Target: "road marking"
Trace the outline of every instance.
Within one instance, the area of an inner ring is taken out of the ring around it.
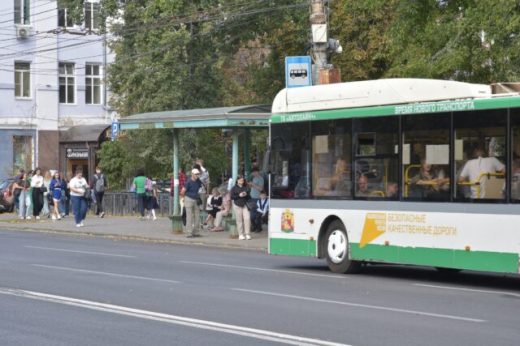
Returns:
[[[268,269],[264,268],[252,267],[229,265],[210,263],[201,262],[185,261],[179,261],[180,263],[193,264],[222,267],[241,269],[248,270],[253,270],[271,272],[284,273],[300,275],[331,278],[342,279],[346,279],[348,276],[342,276],[323,274],[318,274],[301,272],[284,270]]]
[[[486,293],[493,294],[508,295],[516,297],[520,297],[520,294],[513,293],[502,291],[483,290],[473,289],[455,287],[443,286],[432,285],[424,284],[414,284],[414,286],[426,287],[433,288],[451,290],[470,291],[468,292]]]
[[[164,322],[168,323],[230,334],[293,345],[340,346],[349,346],[349,345],[325,341],[317,339],[307,338],[264,330],[245,327],[191,318],[131,308],[127,307],[84,300],[16,289],[0,288],[0,294],[32,299],[94,310],[122,315],[135,317],[148,320]]]
[[[32,264],[33,266],[51,269],[70,271],[75,272],[92,274],[109,276],[118,277],[135,279],[153,281],[160,282],[173,283],[177,284],[182,282],[178,281],[164,279],[145,277],[129,275],[120,274],[105,272],[80,269],[64,267],[45,265],[36,264]]]
[[[86,251],[72,250],[67,249],[51,248],[46,247],[30,246],[24,246],[25,248],[29,248],[45,250],[52,251],[66,252],[77,253],[95,255],[106,256],[117,257],[132,258],[136,258],[136,256],[122,255],[105,253],[93,252]]]
[[[387,311],[410,314],[441,318],[471,322],[488,322],[485,320],[477,319],[457,316],[424,312],[411,310],[402,309],[379,306],[353,303],[313,298],[309,297],[290,295],[261,291],[252,290],[236,288],[232,288],[232,290],[265,295],[309,301],[341,305],[364,308],[370,309]]]

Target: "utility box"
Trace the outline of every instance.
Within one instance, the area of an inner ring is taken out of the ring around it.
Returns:
[[[328,84],[341,83],[341,70],[338,68],[334,68],[332,69],[323,69],[319,71],[320,79],[320,84]]]
[[[327,25],[325,24],[313,24],[312,26],[313,42],[316,43],[326,43],[328,42],[327,31]]]

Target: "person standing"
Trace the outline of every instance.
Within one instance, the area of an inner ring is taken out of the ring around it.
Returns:
[[[186,175],[182,172],[182,168],[179,168],[178,175],[178,180],[179,192],[185,184],[186,182]],[[174,195],[175,178],[173,177],[172,176],[170,194],[172,198]]]
[[[155,209],[159,209],[159,205],[157,200],[158,192],[156,181],[151,181],[152,189],[149,191],[147,191],[147,199],[146,208],[149,212],[146,219],[150,219],[150,218],[154,221],[156,220],[156,216]]]
[[[255,215],[255,219],[253,219],[253,232],[258,233],[262,232],[262,224],[268,222],[269,200],[265,191],[261,191],[260,195],[260,199],[257,201],[256,206],[257,207]]]
[[[145,215],[145,208],[147,199],[146,190],[145,185],[146,187],[146,182],[147,178],[144,173],[143,169],[139,169],[136,173],[136,177],[133,179],[132,186],[134,189],[137,197],[139,210],[140,214],[140,219],[141,221],[145,220],[144,213]]]
[[[255,204],[260,198],[260,194],[262,190],[263,192],[264,186],[264,179],[261,177],[259,169],[257,167],[253,167],[252,170],[252,179],[246,184],[249,186],[250,190],[251,199],[254,200]],[[256,216],[256,209],[250,211],[250,218],[251,220],[255,220]]]
[[[204,186],[200,189],[199,194],[202,201],[206,201],[208,197],[211,190],[210,183],[210,177],[209,172],[204,166],[204,160],[200,159],[196,159],[196,163],[194,168],[198,169],[201,173],[200,176],[200,180]],[[200,206],[201,211],[204,211],[205,207],[205,203],[202,203],[204,204]]]
[[[84,227],[83,221],[86,217],[88,205],[85,197],[86,189],[90,187],[83,177],[83,171],[77,168],[75,177],[71,179],[69,183],[71,198],[73,206],[74,216],[76,224],[76,227]]]
[[[251,227],[250,213],[248,209],[246,204],[250,197],[247,185],[245,183],[245,179],[243,175],[239,175],[237,178],[237,182],[235,186],[231,189],[231,198],[234,202],[234,210],[236,218],[237,223],[237,227],[239,235],[239,240],[243,240],[245,239],[250,240],[250,225]]]
[[[103,204],[103,200],[105,189],[109,188],[108,187],[108,182],[102,171],[100,167],[96,167],[96,173],[92,180],[92,186],[94,187],[94,191],[96,202],[97,202],[96,215],[103,219],[105,214]]]
[[[13,194],[15,198],[14,199],[14,204],[16,208],[17,212],[18,211],[20,210],[19,201],[19,195],[17,195],[20,191],[22,189],[15,189],[13,184]],[[25,172],[24,169],[20,169],[18,174],[17,175],[13,177],[14,182],[15,182],[21,179],[21,178]]]
[[[495,157],[486,157],[485,150],[481,147],[479,147],[474,150],[474,159],[467,161],[460,174],[459,178],[459,182],[471,182],[480,184],[480,188],[477,188],[478,185],[471,185],[471,199],[481,199],[486,198],[486,188],[485,179],[478,180],[481,176],[482,173],[505,173],[507,167]],[[479,195],[476,194],[479,189]]]
[[[61,174],[59,172],[55,172],[54,176],[49,185],[49,194],[51,194],[54,207],[52,218],[54,220],[61,220],[60,210],[60,203],[63,197],[64,199],[63,189],[66,184],[64,180],[61,178]]]
[[[50,193],[49,187],[51,182],[53,178],[51,172],[52,171],[46,171],[44,177],[44,181],[43,185],[46,189],[48,191],[43,192],[43,207],[42,209],[44,218],[49,218],[50,216],[50,205],[49,200],[52,201],[52,199],[49,199],[48,196]]]
[[[184,206],[186,210],[186,226],[189,233],[188,238],[200,237],[200,208],[199,201],[204,205],[203,200],[200,200],[199,191],[202,187],[202,183],[199,178],[201,172],[195,168],[191,172],[191,177],[192,178],[188,179],[180,193],[181,198],[183,198],[184,202]]]
[[[36,219],[40,219],[40,214],[43,208],[43,196],[42,187],[44,187],[44,180],[41,174],[41,169],[36,167],[34,174],[31,179],[32,194],[33,210],[33,215]]]
[[[13,188],[18,191],[19,210],[18,208],[19,217],[22,221],[25,217],[28,209],[29,209],[31,201],[29,194],[30,187],[30,183],[27,179],[27,173],[23,172],[20,176],[19,174],[19,179],[14,182]],[[28,218],[30,219],[30,215]]]

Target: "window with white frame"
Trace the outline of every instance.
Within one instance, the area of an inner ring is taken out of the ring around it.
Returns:
[[[91,30],[98,30],[101,24],[100,19],[101,18],[100,5],[98,1],[86,1],[85,4],[85,27]]]
[[[30,63],[24,62],[15,62],[15,97],[20,98],[31,98],[31,84],[30,67]]]
[[[69,28],[74,26],[72,25],[74,25],[72,16],[66,8],[63,8],[58,10],[58,26],[64,28]]]
[[[59,99],[60,103],[65,104],[75,104],[75,91],[76,93],[75,84],[75,68],[74,64],[70,63],[59,63]]]
[[[85,100],[86,104],[101,104],[101,93],[102,89],[101,74],[101,66],[98,64],[86,64],[86,74],[85,72],[86,80],[86,98]]]
[[[15,24],[29,25],[30,23],[30,6],[31,0],[14,0],[14,6]]]

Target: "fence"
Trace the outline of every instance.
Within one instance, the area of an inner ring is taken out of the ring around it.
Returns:
[[[103,202],[104,206],[104,210],[106,214],[122,216],[137,215],[139,212],[138,204],[136,194],[128,192],[119,193],[105,192]],[[172,209],[170,201],[170,195],[166,193],[161,193],[157,196],[159,207],[156,211],[156,216],[167,216],[172,215]],[[96,208],[94,204],[92,208]]]

